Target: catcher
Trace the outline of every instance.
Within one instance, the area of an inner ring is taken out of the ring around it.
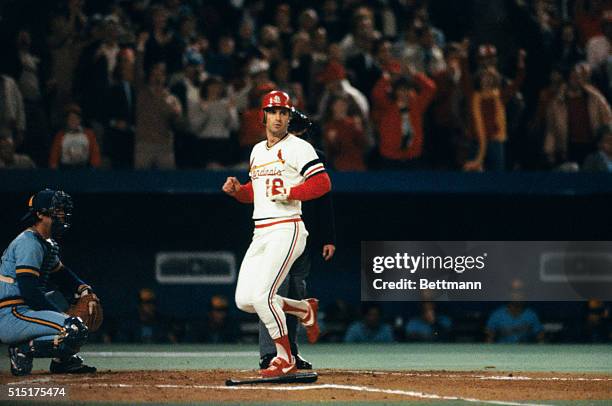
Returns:
[[[22,220],[28,227],[12,241],[2,255],[0,263],[0,341],[9,345],[8,352],[13,376],[27,375],[32,371],[33,358],[51,358],[50,373],[96,373],[96,368],[84,364],[82,358],[76,355],[87,340],[89,332],[96,331],[100,326],[103,317],[100,302],[90,287],[61,262],[58,256],[59,247],[54,238],[59,238],[70,226],[70,219],[73,206],[71,197],[64,192],[46,189],[31,197],[28,204],[29,210]],[[72,305],[64,312],[45,294],[52,285],[56,287]]]

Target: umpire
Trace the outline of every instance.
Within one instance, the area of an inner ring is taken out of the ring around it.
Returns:
[[[335,253],[335,222],[331,196],[328,192],[320,198],[302,203],[302,218],[309,232],[309,237],[303,254],[297,258],[284,281],[278,289],[278,295],[297,300],[306,299],[306,279],[310,272],[312,256],[321,251],[324,260],[329,261]],[[264,324],[260,320],[259,325],[260,369],[266,369],[276,354],[276,347]],[[297,340],[298,319],[294,316],[286,314],[291,352],[296,357],[296,365],[298,369],[312,369],[312,364],[299,355]],[[305,134],[312,124],[306,115],[294,108],[289,126],[289,132],[297,136]],[[323,151],[317,150],[320,160],[325,161]]]

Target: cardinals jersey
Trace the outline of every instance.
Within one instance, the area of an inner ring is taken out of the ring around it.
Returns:
[[[249,175],[251,179],[253,190],[254,206],[253,219],[257,220],[273,218],[301,216],[301,201],[295,200],[289,200],[285,202],[274,202],[269,199],[270,196],[278,193],[278,189],[284,187],[288,189],[302,183],[310,177],[325,171],[325,168],[311,144],[306,141],[291,134],[289,134],[269,149],[265,140],[255,145],[251,153]]]

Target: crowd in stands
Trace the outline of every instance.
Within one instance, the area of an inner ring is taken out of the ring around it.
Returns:
[[[557,315],[553,320],[538,314],[541,309],[537,304],[524,302],[518,297],[509,303],[479,304],[478,316],[470,317],[468,308],[455,304],[453,312],[443,303],[425,300],[410,307],[411,311],[402,310],[384,311],[380,303],[363,302],[360,309],[340,299],[323,304],[319,317],[322,342],[370,343],[417,342],[438,343],[469,342],[506,343],[504,344],[550,342],[612,343],[612,321],[608,303],[593,299],[576,305],[571,315],[561,320]],[[213,295],[203,307],[205,311],[201,316],[183,318],[170,316],[160,309],[155,291],[149,288],[143,288],[138,293],[138,304],[133,314],[123,314],[121,322],[111,317],[106,320],[101,332],[92,338],[106,342],[167,343],[232,343],[257,341],[258,325],[256,318],[239,315],[237,310],[224,295]],[[305,329],[298,331],[300,342],[306,342]]]
[[[0,168],[68,168],[133,169],[216,168],[247,166],[250,148],[265,137],[259,106],[261,95],[274,88],[290,93],[296,107],[310,116],[315,124],[305,137],[328,155],[329,166],[340,171],[391,169],[420,169],[482,171],[531,170],[612,171],[612,114],[609,101],[612,96],[612,2],[604,0],[460,0],[318,0],[309,2],[248,0],[216,1],[188,0],[56,0],[43,2],[27,0],[1,4],[3,50],[0,65]]]

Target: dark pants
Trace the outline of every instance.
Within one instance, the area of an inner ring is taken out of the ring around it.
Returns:
[[[291,299],[300,300],[306,298],[306,278],[309,274],[311,265],[310,248],[307,246],[302,255],[296,259],[288,275],[277,291],[280,296],[287,297]],[[259,325],[259,337],[260,355],[263,356],[267,354],[276,354],[276,347],[274,342],[271,338],[264,324],[260,320]],[[294,355],[298,353],[297,338],[298,321],[296,316],[286,314],[288,331],[292,354]]]
[[[111,160],[112,166],[115,169],[134,169],[134,132],[130,129],[122,130],[114,128],[109,128],[107,134],[106,151]]]

